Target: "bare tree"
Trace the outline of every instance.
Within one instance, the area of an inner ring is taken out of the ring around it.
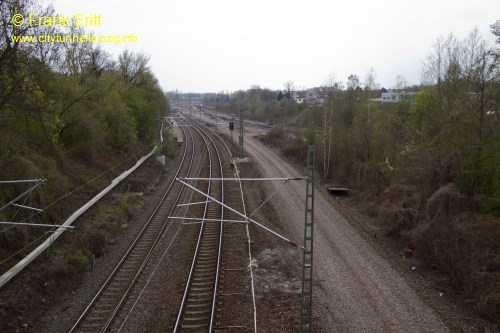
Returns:
[[[373,67],[370,67],[370,68],[367,72],[364,78],[364,89],[369,91],[379,89],[379,83],[377,83],[377,75]]]
[[[326,84],[323,88],[327,95],[323,108],[323,133],[322,137],[323,149],[323,175],[325,179],[329,177],[330,168],[331,162],[331,157],[333,141],[333,116],[337,102],[340,97],[340,93],[342,89],[342,85],[340,82],[336,82],[334,76],[331,74]]]
[[[58,71],[60,67],[65,65],[61,62],[64,60],[63,47],[61,43],[39,42],[33,44],[33,55],[42,63],[54,71]],[[37,35],[42,36],[54,36],[61,33],[59,27],[55,26],[38,26],[37,29]],[[48,6],[47,10],[45,15],[50,16],[56,15],[53,6]]]
[[[124,81],[131,84],[138,86],[142,84],[147,79],[147,75],[149,72],[149,68],[148,64],[151,57],[145,55],[141,53],[135,54],[127,50],[125,50],[119,57],[119,67],[121,70]]]
[[[491,31],[497,38],[496,43],[499,44],[500,44],[500,20],[497,20],[495,23],[490,26],[491,30]]]
[[[404,76],[398,74],[396,78],[396,88],[399,89],[403,89],[407,87],[409,85]]]
[[[288,99],[291,99],[293,96],[294,87],[295,87],[293,82],[290,80],[284,83],[285,90],[285,94]]]

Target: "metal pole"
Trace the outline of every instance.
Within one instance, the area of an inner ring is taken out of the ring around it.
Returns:
[[[40,179],[36,184],[26,191],[8,203],[1,207],[0,206],[0,211],[1,211],[12,204],[13,204],[18,200],[25,196],[31,192],[37,187],[47,181],[44,179],[45,180]]]
[[[35,179],[33,180],[24,180],[6,181],[0,181],[0,185],[7,184],[27,183],[36,182],[36,183],[40,182],[44,182],[47,180],[45,179]]]
[[[192,180],[201,181],[251,181],[286,181],[284,182],[302,180],[306,179],[306,177],[296,177],[268,178],[195,178],[183,177],[179,177],[180,180],[188,181]]]
[[[11,225],[31,226],[40,227],[49,227],[54,228],[52,227],[58,228],[69,229],[73,229],[76,227],[72,226],[68,226],[53,224],[39,224],[33,223],[13,222],[6,222],[0,221],[0,224]]]
[[[301,296],[300,325],[300,333],[307,333],[312,332],[312,304],[313,266],[313,244],[314,210],[314,191],[315,145],[308,145],[307,170],[306,196],[305,219],[304,240],[303,263],[302,291]]]

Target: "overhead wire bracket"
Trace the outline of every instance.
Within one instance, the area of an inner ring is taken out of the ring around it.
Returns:
[[[46,182],[48,180],[44,179],[37,179],[33,180],[27,180],[5,181],[0,181],[0,184],[8,184],[25,183],[29,183],[34,182],[35,184],[30,188],[0,208],[0,212],[1,211],[8,207],[12,205],[14,205],[21,208],[27,208],[31,209],[38,210],[38,209],[20,205],[16,205],[16,202],[20,199],[24,197],[29,194],[40,185]],[[38,211],[42,211],[44,210],[40,210]]]
[[[218,204],[239,216],[243,218],[248,223],[252,223],[261,228],[265,230],[295,247],[299,247],[303,249],[303,247],[301,247],[295,242],[287,238],[273,230],[267,227],[247,216],[243,214],[229,206],[212,197],[204,192],[189,184],[185,181],[180,178],[176,178],[177,181],[191,189],[196,192],[204,196],[208,199],[213,201],[213,202]]]

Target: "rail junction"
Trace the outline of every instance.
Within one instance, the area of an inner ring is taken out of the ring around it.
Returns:
[[[147,284],[149,267],[156,265],[152,259],[155,252],[168,250],[158,248],[160,243],[173,244],[183,226],[195,241],[186,241],[190,246],[190,259],[185,258],[183,266],[176,268],[180,277],[174,287],[178,294],[170,296],[171,308],[177,309],[168,315],[169,320],[160,324],[169,332],[213,332],[230,329],[240,332],[253,332],[255,303],[250,291],[248,272],[247,236],[242,227],[220,222],[225,219],[237,219],[236,215],[222,206],[191,190],[175,178],[201,179],[190,182],[209,196],[240,210],[244,209],[243,193],[240,187],[228,184],[222,180],[226,177],[235,178],[230,151],[221,138],[180,115],[176,120],[183,135],[181,150],[182,160],[168,189],[138,236],[71,328],[70,332],[120,332],[126,327],[128,318]],[[235,316],[224,316],[224,306],[225,302],[246,310],[241,322],[234,322]]]

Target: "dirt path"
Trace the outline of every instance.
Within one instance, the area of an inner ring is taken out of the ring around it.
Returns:
[[[321,191],[316,191],[315,204],[315,250],[314,254],[315,272],[315,317],[320,317],[318,328],[344,332],[446,332],[450,331],[442,320],[434,311],[421,301],[417,293],[376,249],[360,235],[358,231],[330,204]],[[273,197],[271,204],[281,217],[281,222],[286,224],[287,236],[302,243],[305,198],[304,184],[300,182],[289,182],[280,192]],[[246,135],[245,140],[245,150],[259,166],[263,177],[303,176],[303,171],[296,169],[255,138]],[[266,183],[266,190],[271,194],[280,184]]]

